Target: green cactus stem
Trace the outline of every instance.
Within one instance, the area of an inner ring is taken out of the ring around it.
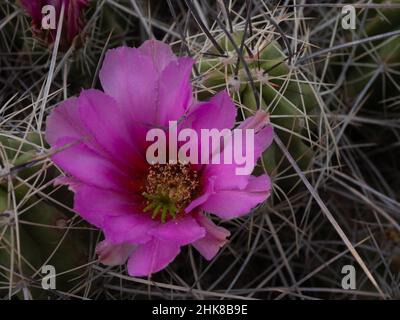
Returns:
[[[199,62],[199,68],[204,78],[199,87],[199,97],[203,99],[210,97],[213,93],[222,89],[228,88],[232,97],[244,106],[239,113],[242,119],[254,114],[259,106],[271,114],[271,121],[275,126],[275,131],[287,147],[289,152],[297,162],[301,170],[307,170],[313,158],[313,151],[308,141],[308,133],[315,127],[311,116],[318,106],[318,102],[311,84],[301,77],[296,69],[288,65],[287,58],[278,42],[274,41],[265,42],[251,52],[244,52],[244,58],[248,65],[257,90],[259,94],[255,95],[244,68],[240,63],[237,75],[235,75],[238,63],[237,54],[227,37],[223,37],[219,43],[226,52],[226,57],[214,57]],[[273,144],[263,155],[263,165],[270,174],[278,174],[284,171],[286,175],[294,175],[293,171],[280,150]],[[287,190],[296,183],[297,178],[280,179],[281,186],[286,185]],[[242,39],[242,33],[235,33],[234,38],[237,46],[240,46]],[[233,86],[232,79],[237,81]]]

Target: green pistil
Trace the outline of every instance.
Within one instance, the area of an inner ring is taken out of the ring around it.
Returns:
[[[143,196],[147,199],[149,203],[143,210],[145,212],[152,210],[151,218],[154,219],[158,216],[161,210],[161,222],[165,224],[168,215],[174,219],[175,219],[178,212],[179,211],[176,206],[173,200],[166,196],[162,194],[153,194],[143,193]]]

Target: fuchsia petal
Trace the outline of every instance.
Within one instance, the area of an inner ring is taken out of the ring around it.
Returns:
[[[212,98],[211,98],[209,102],[201,103],[196,104],[181,123],[179,125],[179,130],[187,128],[193,129],[198,134],[198,154],[199,156],[198,163],[200,163],[201,153],[202,155],[201,130],[204,129],[211,129],[220,130],[224,129],[229,130],[235,125],[236,109],[231,99],[226,91],[222,91]]]
[[[259,158],[260,158],[262,154],[271,144],[273,140],[274,135],[274,131],[272,125],[268,125],[255,134],[254,141],[254,158],[256,162]]]
[[[20,0],[21,4],[27,12],[31,17],[35,24],[38,25],[40,22],[42,18],[41,10],[42,10],[43,5],[45,5],[42,0]]]
[[[53,184],[54,186],[67,185],[69,190],[73,192],[76,192],[77,188],[83,184],[78,180],[72,177],[62,176],[58,176],[60,177],[55,178]]]
[[[224,219],[232,219],[248,213],[253,208],[267,199],[270,194],[271,187],[270,186],[269,176],[263,175],[262,176],[256,177],[252,176],[248,177],[249,182],[245,189],[216,190],[214,194],[210,195],[205,203],[200,207],[205,211],[212,213]]]
[[[79,114],[83,124],[88,132],[93,136],[96,142],[109,153],[109,155],[113,160],[117,159],[129,168],[138,163],[144,162],[145,160],[137,148],[133,143],[126,125],[126,119],[114,99],[106,95],[102,91],[90,89],[92,90],[83,90],[77,101]]]
[[[132,215],[140,213],[142,212],[135,204],[134,199],[131,195],[98,188],[90,186],[84,184],[80,184],[75,188],[74,209],[76,211],[88,222],[102,229],[107,221],[106,217],[109,216]]]
[[[179,253],[180,251],[180,246],[173,242],[163,241],[156,238],[142,245],[139,245],[138,247],[131,256],[128,261],[128,271],[129,275],[134,276],[148,276],[165,268],[168,264],[172,262]]]
[[[190,82],[190,78],[192,67],[195,61],[191,58],[179,58],[179,59],[168,64],[162,72],[160,77],[159,88],[159,116],[158,123],[166,126],[168,125],[168,121],[177,120],[181,118],[190,104],[192,99],[192,88]]]
[[[271,144],[273,140],[274,135],[274,131],[272,126],[269,121],[269,114],[262,110],[258,110],[254,116],[250,117],[243,121],[239,127],[241,129],[253,129],[255,133],[254,150],[254,158],[256,161],[260,158],[262,154]]]
[[[74,138],[77,140],[81,139],[86,134],[79,116],[77,102],[77,98],[73,97],[66,100],[53,110],[47,118],[46,125],[46,139],[48,143],[52,145],[56,144],[59,139],[68,137],[69,138]]]
[[[135,249],[137,245],[127,243],[123,244],[116,245],[111,243],[107,240],[102,240],[96,247],[96,252],[99,256],[99,262],[105,265],[114,266],[124,264]]]
[[[209,197],[214,193],[215,177],[211,176],[213,177],[209,177],[205,182],[204,180],[204,184],[206,187],[202,194],[191,202],[185,209],[185,213],[189,213],[199,206],[206,202]]]
[[[240,129],[252,129],[256,131],[254,132],[258,132],[262,129],[268,124],[269,124],[269,114],[263,110],[258,110],[254,115],[254,116],[249,117],[242,122],[239,126]]]
[[[257,177],[246,175],[237,175],[236,170],[237,164],[211,164],[206,166],[203,173],[204,179],[214,177],[214,191],[201,206],[201,209],[215,214],[225,219],[229,219],[237,217],[247,213],[253,208],[267,199],[270,194],[271,186],[269,178],[265,175]],[[265,149],[272,143],[273,137],[273,128],[267,121],[268,117],[265,112],[257,112],[256,115],[245,120],[239,128],[244,129],[251,129],[255,130],[254,145],[254,165]]]
[[[210,164],[205,166],[204,172],[203,174],[204,178],[214,177],[214,189],[243,189],[247,186],[248,182],[248,176],[244,175],[237,175],[236,172],[237,164]]]
[[[195,219],[190,216],[185,216],[185,217],[174,219],[162,224],[155,228],[149,231],[149,234],[163,241],[174,242],[180,245],[186,245],[195,241],[205,236],[205,229],[199,226]]]
[[[119,244],[127,242],[132,243],[144,243],[150,240],[149,230],[157,226],[160,222],[153,220],[147,215],[142,213],[140,214],[128,214],[117,216],[112,216],[108,217],[104,227],[104,232],[106,236],[110,241],[114,243]]]
[[[206,235],[201,239],[193,243],[193,245],[207,260],[211,260],[218,252],[220,248],[224,246],[228,240],[226,238],[230,236],[230,232],[224,228],[215,225],[210,219],[206,217],[202,214],[198,214],[196,217],[197,222],[206,229]]]
[[[90,149],[82,143],[75,144],[76,140],[71,138],[61,138],[53,147],[54,150],[62,150],[52,156],[52,160],[64,170],[79,180],[88,184],[102,188],[126,192],[130,187],[132,180],[113,164]]]
[[[156,40],[148,40],[139,49],[123,47],[111,50],[107,52],[100,74],[101,82],[105,92],[116,100],[123,110],[126,116],[130,116],[135,121],[147,124],[168,125],[168,121],[177,120],[182,116],[189,105],[192,97],[192,89],[190,83],[190,74],[194,61],[190,58],[178,58],[172,54],[170,47]]]
[[[105,56],[104,62],[99,74],[102,86],[106,94],[114,98],[121,108],[124,117],[130,117],[132,121],[154,124],[157,114],[157,91],[158,75],[151,59],[135,48],[123,47],[109,50]]]
[[[188,115],[186,120],[182,124],[182,126],[194,129],[199,133],[201,129],[216,129],[220,130],[225,129],[230,129],[234,126],[237,111],[231,99],[226,91],[222,91],[212,98],[211,98],[209,102],[201,103],[195,105]]]
[[[138,49],[141,53],[151,59],[152,63],[154,66],[156,71],[160,73],[164,70],[164,68],[172,62],[177,60],[177,58],[172,51],[170,46],[160,41],[154,39],[150,39],[152,40],[145,41]]]
[[[254,146],[253,150],[254,158],[254,162],[250,171],[252,171],[255,165],[262,154],[270,145],[272,143],[274,134],[273,128],[270,124],[265,122],[263,124],[259,122],[268,119],[268,117],[264,117],[265,112],[257,112],[256,115],[245,120],[239,127],[241,129],[251,129],[255,130],[254,139]],[[229,164],[221,163],[223,164],[211,164],[206,166],[205,169],[204,175],[209,177],[211,176],[215,176],[215,189],[229,189],[233,188],[244,189],[248,182],[248,175],[237,175],[236,168],[241,167],[235,163]],[[246,150],[245,138],[243,134],[242,141],[242,146],[243,150]]]

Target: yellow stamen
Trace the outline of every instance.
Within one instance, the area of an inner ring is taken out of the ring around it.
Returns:
[[[160,219],[163,223],[167,221],[168,217],[175,218],[191,202],[198,192],[199,186],[199,180],[197,172],[194,170],[187,164],[186,165],[178,163],[179,164],[157,164],[150,166],[148,174],[146,178],[146,182],[142,196],[146,199],[145,204],[144,213],[152,209],[152,219],[155,219],[161,210]]]

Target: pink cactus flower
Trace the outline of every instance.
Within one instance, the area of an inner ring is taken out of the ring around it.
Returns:
[[[56,38],[57,29],[46,30],[42,28],[42,18],[43,20],[42,8],[47,5],[51,5],[54,6],[56,14],[56,22],[59,22],[62,4],[64,3],[64,8],[63,27],[60,42],[60,49],[65,50],[69,48],[71,44],[73,44],[76,38],[80,33],[84,25],[84,17],[83,13],[89,2],[89,0],[19,0],[22,6],[31,18],[32,24],[32,29],[35,35],[49,44],[53,44]]]
[[[208,260],[212,259],[227,242],[229,231],[215,224],[209,217],[208,212],[223,219],[231,219],[248,214],[253,208],[266,200],[271,192],[269,176],[235,175],[235,164],[151,164],[146,161],[146,150],[149,144],[146,140],[146,133],[151,128],[167,128],[169,121],[178,121],[179,129],[190,128],[198,132],[202,129],[231,129],[235,126],[236,108],[226,91],[221,92],[206,102],[197,102],[193,97],[190,77],[194,60],[188,57],[176,57],[169,46],[155,40],[149,40],[138,48],[121,47],[107,51],[100,74],[103,91],[91,89],[82,91],[79,97],[70,98],[52,111],[47,120],[46,138],[54,150],[68,146],[52,156],[52,160],[67,173],[69,177],[57,181],[69,185],[75,194],[74,209],[81,217],[103,231],[106,239],[98,245],[97,252],[102,263],[110,265],[122,264],[127,260],[128,273],[132,276],[148,276],[163,269],[173,261],[183,246],[191,244]],[[265,113],[259,111],[255,116],[243,122],[242,127],[255,129],[254,159],[258,159],[272,141],[273,131]]]

